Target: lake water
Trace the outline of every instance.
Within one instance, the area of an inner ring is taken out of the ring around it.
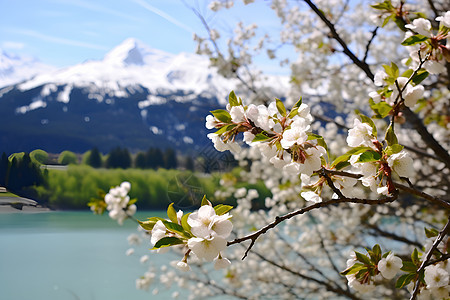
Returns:
[[[131,233],[135,233],[137,226],[128,219],[122,227],[106,216],[96,216],[89,212],[40,212],[38,213],[0,213],[0,299],[9,300],[84,300],[169,299],[174,290],[166,290],[162,287],[158,287],[160,292],[155,296],[151,291],[156,286],[151,286],[149,292],[135,289],[135,280],[148,270],[148,264],[159,266],[177,258],[171,254],[152,254],[147,250],[150,246],[148,241],[148,247],[140,247],[141,251],[129,256],[124,255],[129,247],[126,237]],[[150,260],[146,265],[139,263],[140,254],[150,254]],[[144,219],[155,214],[150,212],[142,213],[137,218]]]

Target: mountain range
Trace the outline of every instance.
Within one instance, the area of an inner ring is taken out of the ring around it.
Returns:
[[[54,153],[69,150],[80,153],[96,147],[105,153],[117,146],[126,147],[132,151],[145,150],[151,147],[165,148],[169,147],[184,151],[201,151],[211,145],[206,136],[208,132],[205,127],[205,118],[209,111],[224,107],[228,93],[239,85],[237,81],[223,78],[215,69],[209,67],[209,59],[198,55],[189,53],[171,54],[150,47],[135,39],[129,38],[106,54],[102,60],[87,61],[70,67],[59,69],[47,66],[34,60],[23,61],[18,57],[0,52],[0,132],[0,151],[8,153],[41,149]],[[280,81],[276,84],[281,91],[283,80],[272,78]]]

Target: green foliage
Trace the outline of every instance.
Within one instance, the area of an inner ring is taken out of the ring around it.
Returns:
[[[93,149],[87,152],[85,158],[85,162],[86,164],[95,168],[99,168],[102,167],[102,157],[97,147],[94,147]]]
[[[172,170],[160,169],[156,170],[122,169],[97,169],[84,165],[70,165],[67,170],[48,170],[48,188],[41,187],[35,189],[38,194],[38,200],[47,201],[52,208],[75,209],[87,209],[87,203],[91,202],[93,197],[97,196],[99,188],[107,193],[112,185],[117,185],[124,181],[129,181],[132,185],[130,193],[130,198],[137,198],[138,200],[136,204],[139,209],[166,209],[168,204],[172,202],[185,204],[183,197],[186,195],[181,193],[170,193],[175,190],[179,191],[180,187],[176,185],[176,178],[189,178],[188,185],[198,188],[201,194],[213,195],[218,188],[219,184],[219,178],[214,176],[202,177],[198,176],[194,173],[187,171]]]
[[[30,158],[34,161],[40,164],[46,164],[48,160],[48,154],[46,151],[39,149],[33,150],[35,151],[30,152]]]
[[[78,163],[78,159],[75,153],[66,150],[66,151],[61,152],[58,158],[58,163],[63,165],[76,164]]]
[[[106,167],[109,168],[119,168],[126,169],[131,167],[131,155],[128,149],[124,148],[117,147],[113,149],[112,149],[109,154],[106,161]]]

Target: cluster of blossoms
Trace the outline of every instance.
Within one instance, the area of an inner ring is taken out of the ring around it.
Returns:
[[[371,250],[367,250],[369,257],[359,252],[354,252],[349,260],[347,260],[347,269],[341,273],[346,276],[349,286],[361,293],[367,293],[373,291],[376,287],[376,283],[384,278],[389,280],[394,278],[401,268],[403,264],[401,258],[395,256],[392,252],[388,252],[382,255],[380,246],[377,244]]]
[[[388,196],[395,194],[395,187],[392,178],[394,174],[400,178],[409,176],[412,172],[413,160],[398,142],[392,127],[388,129],[385,138],[387,144],[386,148],[378,139],[376,127],[372,119],[360,114],[361,120],[355,119],[353,126],[348,132],[347,143],[351,149],[343,155],[338,157],[332,162],[328,162],[327,146],[322,137],[311,132],[311,123],[313,119],[309,111],[309,107],[300,100],[295,105],[291,111],[287,112],[282,102],[278,99],[267,106],[261,105],[257,106],[253,105],[246,106],[231,92],[229,96],[229,103],[226,110],[216,110],[206,117],[206,127],[210,129],[214,128],[219,129],[214,133],[207,134],[218,151],[229,150],[236,153],[240,151],[240,146],[236,141],[237,134],[243,131],[243,140],[252,147],[256,147],[261,153],[268,160],[276,167],[291,175],[301,175],[303,190],[301,196],[309,201],[322,202],[321,195],[323,184],[328,182],[322,171],[330,171],[329,177],[333,182],[332,189],[337,188],[342,195],[349,198],[355,196],[352,191],[358,177],[364,186],[368,187],[375,193]],[[332,173],[350,165],[353,173],[360,174],[357,176],[344,176]],[[317,181],[312,180],[313,176],[318,176]]]
[[[93,212],[97,214],[102,214],[106,209],[109,213],[109,217],[117,221],[121,225],[123,224],[124,220],[128,218],[133,216],[136,212],[137,208],[135,204],[136,199],[130,199],[128,194],[131,188],[131,184],[125,181],[118,186],[112,187],[106,195],[104,195],[103,199],[94,199],[88,204]]]
[[[222,252],[226,249],[227,245],[226,239],[231,233],[233,226],[230,220],[231,216],[228,212],[233,207],[226,205],[218,205],[214,207],[205,197],[199,210],[192,213],[183,214],[181,210],[176,212],[171,203],[167,211],[169,220],[156,217],[150,218],[146,221],[140,223],[141,227],[151,233],[151,241],[154,246],[151,250],[163,251],[171,246],[181,246],[185,254],[182,260],[175,264],[177,268],[183,271],[188,271],[190,268],[188,264],[188,258],[193,255],[196,259],[208,261],[215,261],[214,267],[221,270],[231,264],[227,258],[222,257]]]

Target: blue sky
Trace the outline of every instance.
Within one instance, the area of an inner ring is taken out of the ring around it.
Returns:
[[[0,47],[9,53],[38,57],[42,62],[59,67],[69,66],[90,59],[100,59],[110,50],[129,37],[137,38],[149,46],[172,53],[193,52],[196,46],[191,37],[195,31],[205,37],[205,31],[198,17],[180,0],[0,0]],[[186,3],[201,10],[212,24],[230,33],[236,22],[241,21],[247,23],[263,21],[263,32],[269,32],[278,26],[274,12],[269,9],[264,1],[257,1],[257,5],[244,6],[241,1],[236,1],[235,7],[230,11],[222,11],[215,15],[207,9],[208,0],[185,0]]]

